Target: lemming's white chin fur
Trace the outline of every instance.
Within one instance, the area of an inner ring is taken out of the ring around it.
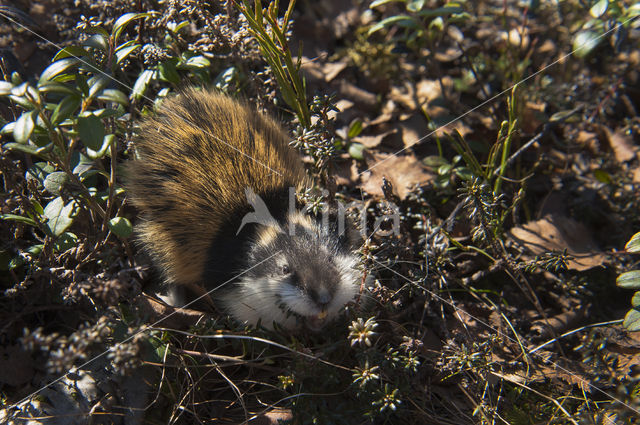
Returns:
[[[322,311],[301,289],[280,280],[272,278],[263,278],[255,280],[244,279],[235,283],[237,288],[223,295],[222,302],[227,311],[237,320],[254,326],[260,321],[261,325],[268,329],[273,329],[273,322],[277,322],[282,327],[286,329],[293,329],[303,326],[299,316],[318,316]],[[354,300],[358,294],[360,289],[359,272],[355,267],[357,262],[355,256],[345,255],[337,255],[334,260],[340,276],[340,282],[327,309],[327,320],[330,321],[338,316],[346,304]]]

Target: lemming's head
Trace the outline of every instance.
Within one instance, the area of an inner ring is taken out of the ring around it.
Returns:
[[[237,319],[254,324],[259,322],[266,327],[271,327],[274,322],[287,329],[305,326],[312,330],[318,330],[331,320],[338,316],[345,306],[356,298],[360,289],[360,273],[356,268],[357,258],[341,246],[336,236],[304,215],[296,213],[287,218],[285,226],[260,226],[248,252],[247,265],[248,271],[237,285],[239,298],[232,302],[226,301],[227,307]]]

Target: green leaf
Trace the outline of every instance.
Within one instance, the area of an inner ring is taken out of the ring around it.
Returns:
[[[449,164],[449,163],[444,157],[438,156],[428,156],[424,158],[422,162],[427,166],[435,169],[443,165]]]
[[[611,176],[605,171],[601,169],[597,169],[593,172],[595,177],[599,182],[607,184],[611,184],[612,182]]]
[[[126,13],[118,18],[115,22],[112,29],[113,44],[116,45],[119,37],[122,32],[127,26],[127,25],[134,20],[144,18],[150,15],[147,13]]]
[[[41,84],[52,79],[57,76],[77,66],[81,63],[78,59],[71,57],[56,61],[45,69],[42,73],[40,77],[39,84]]]
[[[358,119],[353,122],[350,127],[348,131],[347,138],[351,139],[358,136],[362,131],[363,127],[363,125],[362,121]]]
[[[29,254],[34,258],[40,255],[44,247],[44,244],[35,244],[25,249],[25,252]]]
[[[178,67],[178,69],[202,69],[210,67],[211,64],[209,60],[203,56],[195,56],[188,59],[182,63]]]
[[[97,97],[97,99],[107,102],[114,102],[120,104],[124,106],[128,106],[129,102],[128,98],[122,91],[115,89],[104,89]]]
[[[32,200],[31,203],[33,208],[38,215],[43,215],[44,212],[43,208],[39,202],[35,200]]]
[[[53,60],[54,61],[69,57],[78,57],[76,58],[85,57],[91,57],[90,53],[85,49],[79,46],[67,46],[59,51],[54,57]]]
[[[631,303],[634,308],[640,306],[640,290],[639,292],[635,292],[631,300]]]
[[[94,150],[90,148],[87,148],[87,156],[92,159],[99,159],[105,156],[108,152],[110,146],[115,140],[115,135],[111,134],[107,134],[109,135],[105,135],[101,146],[99,150]]]
[[[109,37],[109,33],[103,28],[98,26],[91,26],[93,27],[85,28],[83,31],[84,33],[89,34],[97,34],[107,38]]]
[[[74,200],[65,205],[62,197],[58,197],[48,203],[44,210],[44,215],[48,220],[46,225],[52,236],[59,236],[69,228],[73,221],[73,216],[76,209],[76,204]]]
[[[45,179],[47,175],[51,173],[56,171],[55,167],[45,162],[36,162],[33,166],[29,167],[25,173],[25,179],[29,182],[33,181],[37,182],[38,188],[42,188]],[[36,202],[35,200],[31,202]]]
[[[226,90],[234,80],[237,80],[238,76],[238,71],[236,67],[232,66],[224,70],[214,79],[213,84],[217,89],[222,90]]]
[[[13,134],[13,133],[15,126],[15,120],[14,122],[10,122],[3,126],[1,130],[0,129],[0,134],[6,135],[9,134]]]
[[[572,117],[572,116],[576,116],[576,114],[579,110],[579,108],[575,108],[571,110],[564,110],[553,114],[549,119],[550,122],[560,122],[565,121]]]
[[[124,114],[124,110],[120,107],[117,109],[108,108],[98,109],[93,111],[93,114],[103,120],[110,117],[120,117]]]
[[[101,34],[94,34],[82,43],[88,47],[94,48],[103,52],[107,52],[109,48],[108,45],[108,36]]]
[[[455,7],[444,7],[432,9],[423,10],[418,13],[419,16],[424,18],[439,17],[445,16],[453,14],[458,14],[464,11],[461,7],[453,6]]]
[[[13,84],[7,81],[0,81],[0,96],[6,96],[10,94],[13,87]]]
[[[128,46],[119,48],[115,52],[116,60],[116,64],[119,64],[142,45],[138,44],[134,44]]]
[[[415,17],[404,15],[397,15],[386,18],[372,26],[367,33],[367,37],[378,31],[388,26],[395,25],[403,26],[404,27],[417,28],[420,26]]]
[[[13,270],[23,265],[24,263],[24,259],[20,256],[14,256],[9,263],[9,270]]]
[[[623,325],[627,330],[632,331],[636,331],[640,330],[640,311],[638,308],[634,308],[627,312],[623,322]]]
[[[157,71],[150,69],[144,69],[140,74],[134,84],[130,97],[132,100],[137,101],[143,97],[150,83],[153,78],[157,78]]]
[[[572,49],[573,49],[573,52],[577,57],[582,58],[586,57],[599,43],[601,39],[600,34],[590,30],[586,30],[580,32],[575,36]]]
[[[357,143],[351,143],[349,146],[348,151],[349,155],[353,158],[357,160],[363,160],[364,158],[364,152],[365,148],[363,144]]]
[[[48,144],[44,147],[39,147],[31,144],[9,143],[5,143],[2,147],[7,150],[24,152],[28,154],[37,156],[42,155],[48,151],[53,147],[53,143]]]
[[[411,12],[420,12],[424,6],[425,2],[425,0],[410,0],[406,6],[406,9]]]
[[[78,239],[77,235],[71,232],[64,232],[57,238],[54,244],[54,250],[57,252],[63,252],[76,246]]]
[[[599,0],[591,7],[590,12],[591,16],[595,18],[600,18],[607,10],[609,5],[609,1],[607,0]]]
[[[55,126],[62,122],[72,115],[81,104],[81,98],[77,95],[73,94],[62,99],[58,104],[54,110],[51,117],[51,124]]]
[[[13,136],[16,142],[23,144],[27,143],[35,126],[35,123],[33,117],[35,111],[29,111],[23,113],[18,119],[15,123],[13,130]]]
[[[625,12],[625,16],[629,18],[633,18],[640,15],[640,2],[637,2],[629,7]]]
[[[69,178],[65,172],[59,171],[48,174],[43,183],[45,189],[54,195],[59,196],[65,184],[68,182]]]
[[[27,97],[21,96],[9,95],[9,99],[20,106],[24,108],[24,109],[31,110],[35,108],[35,105],[29,100],[25,98]]]
[[[374,0],[369,6],[369,8],[373,8],[381,6],[386,4],[400,1],[404,3],[406,3],[406,0]]]
[[[19,85],[15,85],[15,86],[11,88],[11,94],[14,96],[20,97],[24,96],[27,92],[28,87],[28,83],[24,82]]]
[[[633,271],[626,272],[619,275],[616,281],[616,285],[622,288],[627,289],[640,289],[640,270],[631,270]]]
[[[167,24],[167,28],[175,34],[178,34],[182,28],[186,27],[191,23],[187,20],[185,20],[179,23],[170,22]]]
[[[77,175],[82,181],[85,177],[86,173],[93,169],[94,165],[94,161],[82,154],[78,153],[77,157],[73,158],[71,165],[73,168],[73,174]]]
[[[629,240],[625,246],[625,250],[632,253],[636,253],[640,252],[640,232],[634,234],[630,240]]]
[[[471,180],[475,177],[469,168],[465,167],[458,167],[454,169],[455,174],[460,178],[466,181],[470,181]]]
[[[127,238],[132,235],[133,230],[131,222],[127,218],[123,217],[114,217],[109,221],[108,225],[110,229],[113,233],[119,237],[123,238]]]
[[[451,164],[444,164],[439,167],[438,166],[437,173],[440,175],[446,175],[450,174],[451,170],[453,169],[453,165]]]
[[[74,87],[69,85],[54,81],[47,81],[38,85],[38,90],[42,93],[55,93],[69,95],[81,96],[81,92]]]
[[[87,77],[84,75],[79,73],[75,75],[75,82],[77,86],[81,91],[84,96],[88,96],[89,90],[89,88],[87,84]]]
[[[36,227],[37,227],[37,222],[31,218],[18,215],[14,214],[0,214],[0,219],[3,220],[13,221],[18,222]]]
[[[96,151],[100,149],[103,142],[105,131],[104,125],[101,119],[96,116],[92,113],[89,113],[78,118],[78,131],[81,139],[85,146]]]
[[[158,65],[158,70],[160,79],[172,83],[176,85],[180,84],[181,79],[179,74],[176,69],[176,59],[170,59]]]
[[[93,97],[107,87],[110,82],[111,82],[111,78],[103,74],[99,74],[92,77],[88,80],[89,90],[89,97]]]

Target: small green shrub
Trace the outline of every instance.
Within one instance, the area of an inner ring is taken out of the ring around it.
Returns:
[[[639,290],[633,296],[631,302],[632,308],[625,316],[623,324],[629,331],[640,331],[640,270],[632,270],[621,274],[617,278],[616,283],[620,288]],[[630,253],[640,253],[640,232],[632,236],[625,246],[626,251]]]

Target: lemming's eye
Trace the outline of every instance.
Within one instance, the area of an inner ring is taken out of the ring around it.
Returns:
[[[286,265],[283,265],[281,270],[284,275],[288,274],[290,273],[290,269],[288,265],[284,264]]]

